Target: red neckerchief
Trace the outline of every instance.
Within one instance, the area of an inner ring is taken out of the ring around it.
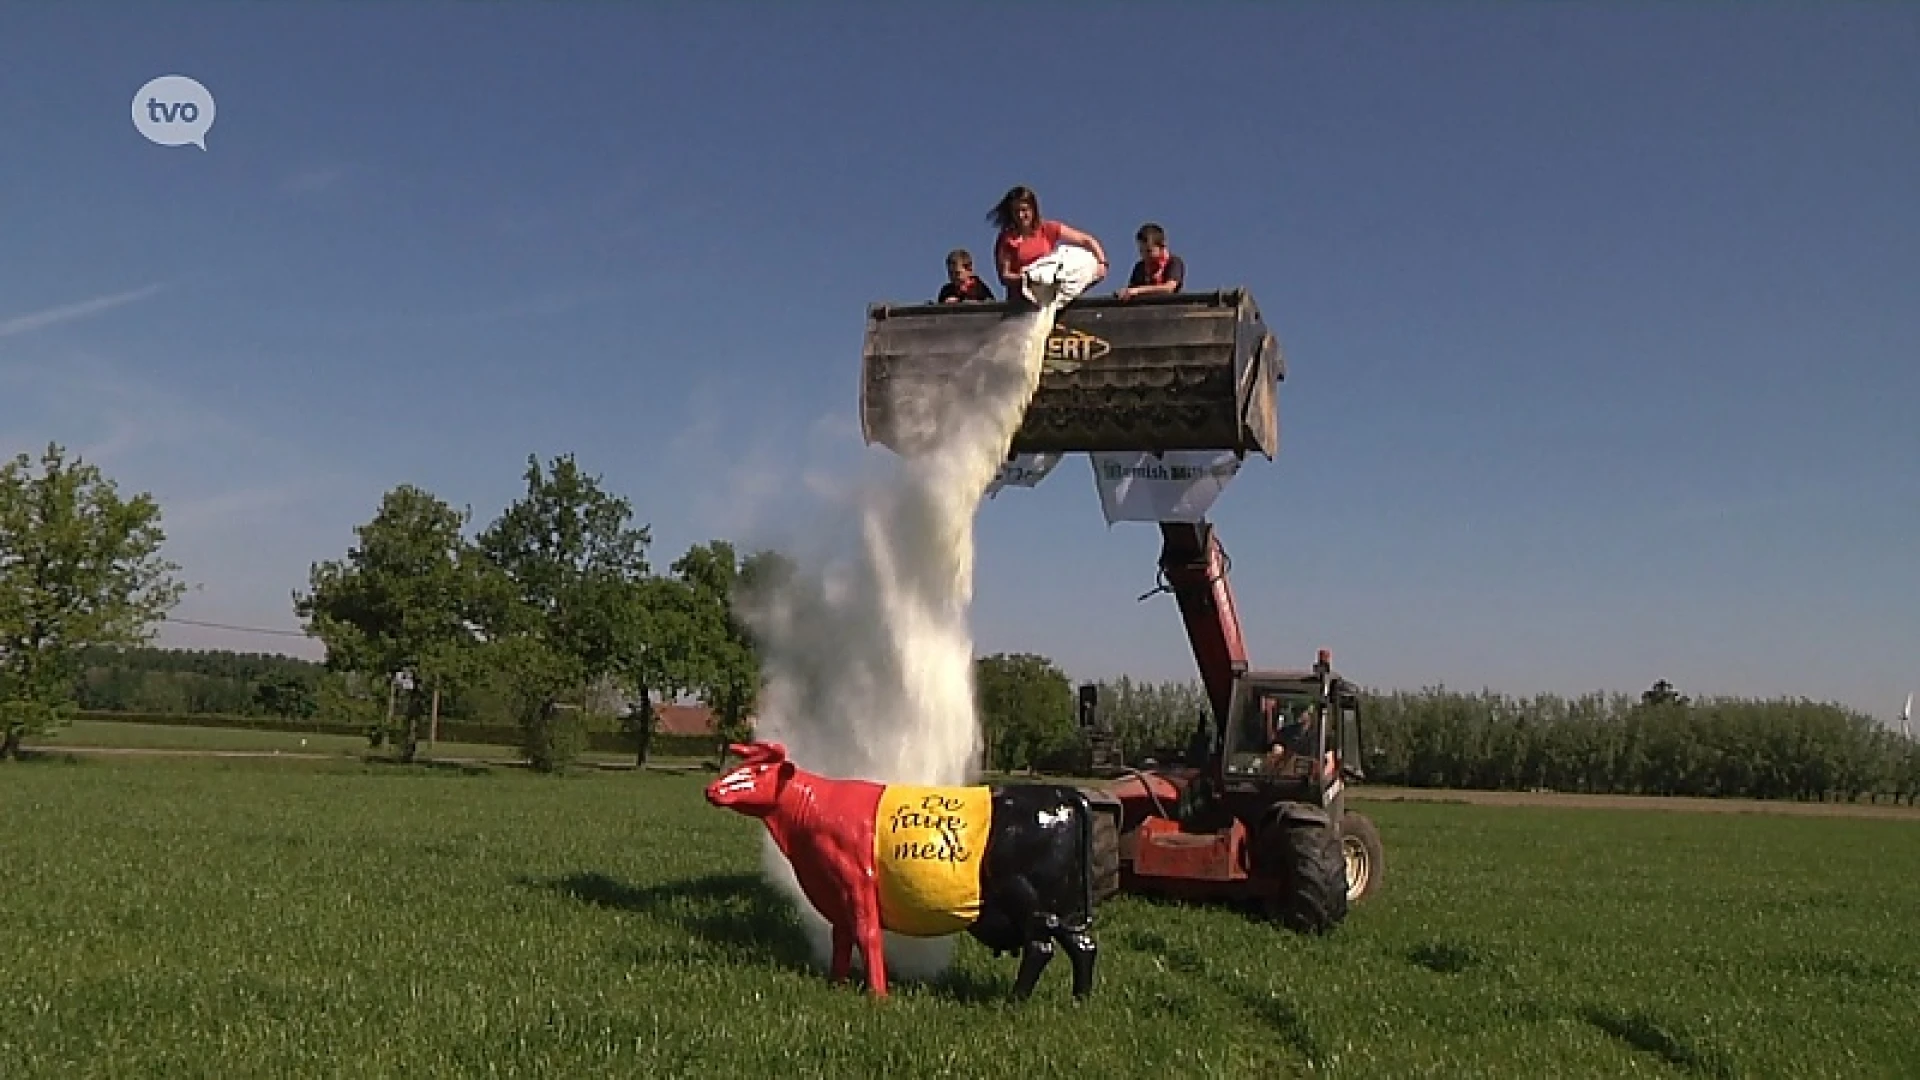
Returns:
[[[1165,252],[1156,259],[1145,260],[1150,284],[1159,284],[1164,282],[1164,276],[1171,260],[1171,252]]]
[[[975,275],[969,272],[964,274],[957,282],[951,283],[957,295],[963,296],[970,295],[974,290]]]

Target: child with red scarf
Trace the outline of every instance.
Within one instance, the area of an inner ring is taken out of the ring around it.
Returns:
[[[956,249],[947,256],[948,282],[941,287],[938,296],[938,302],[944,304],[970,302],[994,302],[996,298],[990,287],[975,274],[971,253],[965,249]]]
[[[1167,250],[1164,230],[1159,224],[1148,222],[1139,229],[1136,236],[1140,259],[1134,266],[1127,286],[1117,294],[1122,301],[1140,296],[1179,293],[1184,282],[1184,264],[1182,259]]]

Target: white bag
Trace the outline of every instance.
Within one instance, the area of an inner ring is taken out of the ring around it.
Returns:
[[[1034,488],[1049,474],[1065,455],[1061,453],[1024,453],[1003,464],[984,492],[990,498],[995,497],[1001,489],[1008,487]]]
[[[1030,264],[1022,273],[1023,291],[1029,300],[1042,309],[1065,306],[1100,279],[1099,262],[1092,252],[1078,246],[1059,244],[1053,251]]]

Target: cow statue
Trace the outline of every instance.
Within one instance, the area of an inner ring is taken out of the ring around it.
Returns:
[[[1083,999],[1092,989],[1097,945],[1089,934],[1095,904],[1091,869],[1093,813],[1083,792],[1063,785],[917,786],[825,777],[797,767],[777,741],[730,746],[742,762],[706,787],[708,803],[760,819],[788,860],[807,899],[832,928],[831,980],[848,979],[853,947],[861,949],[869,990],[878,998],[887,996],[882,930],[915,937],[941,937],[964,930],[998,955],[1022,952],[1013,998],[1029,997],[1059,942],[1070,958],[1073,996]]]

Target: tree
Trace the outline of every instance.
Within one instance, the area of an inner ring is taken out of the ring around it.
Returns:
[[[1212,732],[1212,707],[1203,686],[1196,680],[1149,683],[1123,676],[1098,683],[1101,714],[1116,738],[1123,760],[1136,762],[1148,757],[1161,757],[1181,753],[1202,723]]]
[[[554,720],[560,694],[577,691],[584,697],[587,688],[623,671],[646,642],[649,593],[648,526],[630,526],[631,504],[602,490],[600,478],[583,473],[571,456],[556,457],[547,471],[530,455],[525,475],[526,491],[477,539],[477,548],[511,586],[511,597],[488,628],[496,642],[521,641],[511,657],[517,686],[536,692],[518,702],[522,725],[541,728]],[[555,751],[551,763],[563,766],[566,753]],[[538,743],[543,737],[536,732],[528,736]]]
[[[289,720],[305,720],[313,718],[318,713],[319,703],[313,687],[306,681],[290,677],[282,677],[271,681],[259,683],[255,690],[255,700],[261,712]]]
[[[83,651],[90,647],[140,644],[150,639],[152,628],[178,601],[185,587],[173,576],[180,568],[159,555],[164,541],[159,505],[147,492],[123,499],[113,481],[77,456],[69,462],[63,447],[49,443],[34,474],[31,459],[24,452],[0,468],[0,761],[16,757],[23,737],[61,724],[70,716]]]
[[[749,627],[738,610],[740,597],[763,585],[786,568],[777,555],[766,551],[738,561],[734,547],[723,540],[692,547],[671,568],[688,589],[693,612],[689,628],[701,645],[706,661],[695,674],[694,690],[716,719],[716,736],[723,745],[744,740],[761,684],[761,664]]]
[[[487,681],[498,689],[521,730],[521,748],[532,768],[544,772],[562,772],[578,755],[586,740],[582,703],[571,699],[582,689],[576,677],[579,665],[553,651],[547,641],[535,635],[519,634],[494,641],[486,650]]]
[[[1067,676],[1045,656],[1022,654],[995,654],[976,660],[976,696],[979,713],[987,738],[989,762],[1001,772],[1031,766],[1037,758],[1069,745],[1077,733],[1074,692]]]
[[[416,756],[428,688],[442,681],[459,682],[473,675],[483,640],[477,628],[497,618],[504,605],[501,587],[463,535],[468,516],[417,486],[402,485],[386,493],[373,520],[355,530],[360,543],[344,559],[312,565],[308,594],[294,594],[295,613],[306,622],[308,633],[326,643],[328,669],[376,674],[403,683],[407,701],[401,759],[411,763]]]
[[[318,682],[316,693],[318,713],[334,723],[345,723],[364,730],[370,735],[383,731],[387,701],[387,681],[362,672],[341,671],[325,673]]]
[[[644,582],[640,646],[621,664],[621,673],[635,689],[635,707],[625,718],[627,730],[636,740],[636,767],[645,766],[657,718],[653,700],[673,701],[710,681],[713,661],[707,650],[709,639],[702,629],[706,624],[690,584],[676,577],[653,577]]]
[[[1669,705],[1685,707],[1690,703],[1688,697],[1679,693],[1668,680],[1659,679],[1647,690],[1642,692],[1641,699],[1642,704],[1649,707],[1656,707]]]

